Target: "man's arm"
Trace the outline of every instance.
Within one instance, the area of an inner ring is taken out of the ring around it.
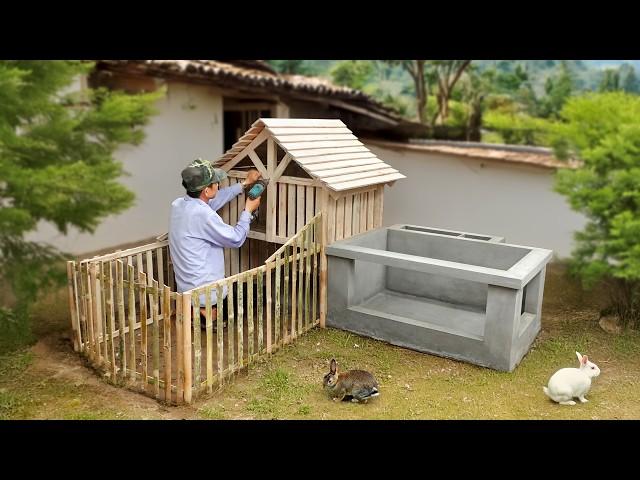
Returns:
[[[235,226],[231,226],[223,222],[218,215],[210,215],[202,226],[203,230],[203,237],[217,246],[225,248],[239,248],[245,241],[250,227],[251,215],[247,210],[243,210],[238,221]]]
[[[215,211],[221,208],[232,199],[241,193],[243,189],[243,183],[237,183],[235,184],[218,190],[218,191],[215,197],[209,201],[209,206]]]

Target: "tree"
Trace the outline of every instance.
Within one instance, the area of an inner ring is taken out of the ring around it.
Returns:
[[[345,60],[337,63],[331,68],[330,73],[332,79],[335,83],[359,90],[363,90],[375,70],[375,68],[372,61],[366,60]]]
[[[614,312],[624,325],[640,326],[640,221],[640,97],[621,92],[613,92],[574,97],[568,100],[560,114],[562,121],[562,133],[569,146],[585,164],[580,169],[563,169],[557,173],[555,189],[560,193],[566,195],[573,209],[584,214],[589,220],[584,230],[576,234],[576,247],[573,253],[571,265],[573,272],[580,276],[587,287],[591,287],[602,279],[608,288],[611,306],[602,313]]]
[[[620,86],[623,91],[630,93],[640,93],[640,83],[637,77],[635,68],[631,65],[625,63],[621,65],[619,69],[620,75]]]
[[[430,124],[444,124],[448,118],[449,112],[449,102],[454,88],[456,84],[465,70],[470,64],[472,60],[432,60],[430,63],[431,75],[437,85],[437,90],[436,97],[438,109]]]
[[[607,69],[604,70],[602,79],[598,88],[599,92],[609,92],[616,91],[620,90],[620,73],[618,69]]]
[[[384,61],[390,65],[395,66],[399,65],[410,74],[414,84],[416,111],[420,122],[424,125],[428,125],[427,109],[428,91],[428,86],[425,69],[426,61],[424,60],[386,60]]]
[[[74,61],[0,61],[0,225],[0,275],[12,290],[13,308],[0,307],[0,342],[14,346],[26,337],[29,331],[28,320],[29,309],[39,290],[64,278],[59,267],[63,254],[50,246],[25,240],[25,235],[36,228],[39,221],[50,222],[64,235],[72,225],[84,232],[93,232],[103,218],[110,214],[121,212],[132,205],[135,196],[117,181],[123,173],[122,165],[111,156],[120,144],[140,144],[144,137],[141,127],[146,124],[152,111],[152,105],[161,93],[132,95],[99,89],[90,91],[86,100],[75,93],[62,93],[78,75],[89,72],[93,64]]]

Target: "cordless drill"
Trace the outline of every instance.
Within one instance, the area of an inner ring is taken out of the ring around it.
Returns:
[[[249,199],[253,200],[259,197],[264,193],[269,182],[269,179],[259,179],[255,182],[245,187],[245,191],[246,195]],[[254,221],[258,216],[259,208],[255,208],[257,209],[251,214],[251,220]]]

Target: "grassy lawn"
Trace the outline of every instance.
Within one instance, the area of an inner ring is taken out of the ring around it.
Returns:
[[[562,265],[553,265],[548,268],[543,309],[543,327],[532,348],[513,373],[504,373],[397,347],[334,329],[314,330],[269,358],[261,361],[210,396],[198,399],[191,407],[165,407],[146,397],[107,385],[83,365],[61,333],[66,332],[68,323],[65,292],[42,300],[36,313],[37,332],[43,337],[35,347],[0,358],[0,419],[13,418],[113,419],[132,418],[269,419],[638,419],[640,413],[640,331],[611,336],[598,328],[598,312],[603,300],[597,292],[583,292],[576,283],[568,280]],[[557,368],[578,365],[575,350],[588,355],[602,370],[588,395],[589,403],[572,406],[560,406],[550,401],[542,392],[542,387]],[[332,356],[336,358],[341,369],[359,368],[371,371],[379,380],[381,395],[367,404],[337,403],[330,401],[322,389],[321,382]]]

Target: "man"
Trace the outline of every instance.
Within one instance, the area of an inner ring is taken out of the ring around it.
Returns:
[[[226,171],[214,168],[209,161],[198,158],[186,167],[181,173],[183,186],[186,190],[186,195],[172,202],[169,230],[169,245],[178,291],[180,293],[224,278],[224,248],[239,248],[245,242],[250,225],[252,214],[260,205],[260,197],[253,200],[247,198],[245,208],[234,226],[227,225],[216,212],[219,209],[242,192],[244,187],[260,179],[258,170],[250,170],[245,181],[219,190],[219,183],[227,177]],[[201,314],[204,319],[206,300],[204,294],[200,296]],[[213,304],[217,304],[215,288],[209,301]],[[213,307],[213,318],[217,315],[216,306]],[[223,292],[223,299],[227,294],[226,287]]]

